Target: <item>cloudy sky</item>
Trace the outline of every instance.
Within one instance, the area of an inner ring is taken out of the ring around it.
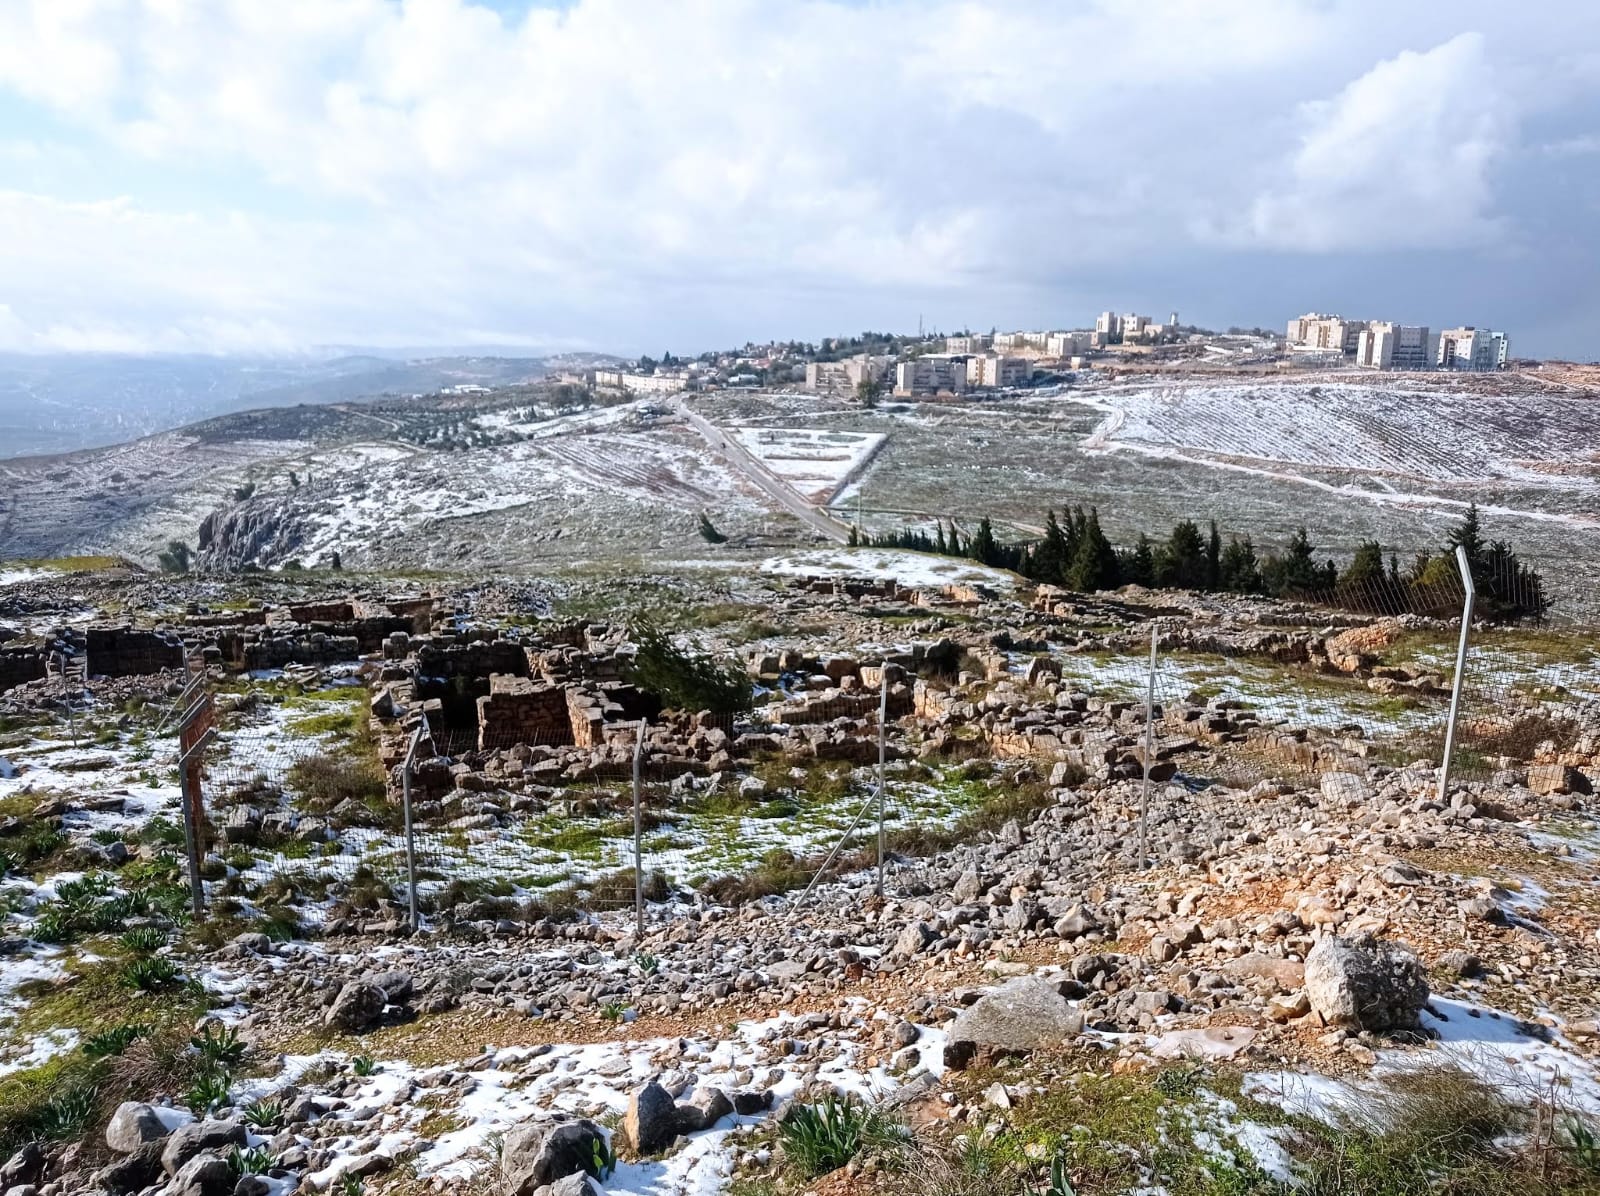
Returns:
[[[1584,0],[1451,0],[871,0],[499,0],[0,0],[0,349],[259,350],[327,344],[527,346],[686,352],[731,342],[877,328],[1082,326],[1107,305],[1211,324],[1273,324],[1311,308],[1445,326],[1461,322],[1508,328],[1518,353],[1600,358],[1600,7]]]

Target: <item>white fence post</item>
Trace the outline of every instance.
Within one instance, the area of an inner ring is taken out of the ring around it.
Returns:
[[[885,776],[888,679],[888,662],[884,661],[882,668],[878,737],[877,791],[877,873],[876,888],[877,896],[882,898],[884,894],[886,847],[885,816]]]
[[[1151,767],[1154,734],[1153,717],[1157,662],[1158,636],[1158,625],[1152,620],[1149,669],[1145,708],[1145,728],[1139,826],[1139,863],[1142,868],[1148,859],[1148,811]]]
[[[641,797],[642,752],[644,744],[645,722],[641,720],[636,738],[632,764],[632,796],[634,831],[635,894],[636,936],[643,939],[645,923],[642,873],[642,820]]]
[[[1469,558],[1463,545],[1457,545],[1456,556],[1464,587],[1464,599],[1460,632],[1445,738],[1439,773],[1437,799],[1441,804],[1447,802],[1449,777],[1453,759],[1456,732],[1466,669],[1469,641],[1476,594]]]
[[[420,928],[418,905],[418,885],[412,795],[412,775],[415,757],[423,734],[427,728],[426,715],[413,733],[402,767],[402,794],[408,889],[408,913],[411,933],[416,934]]]

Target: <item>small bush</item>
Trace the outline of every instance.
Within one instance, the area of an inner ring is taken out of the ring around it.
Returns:
[[[149,954],[158,950],[166,944],[167,936],[165,932],[154,926],[144,926],[129,930],[120,937],[119,941],[124,948],[140,954]]]
[[[153,1027],[147,1023],[127,1023],[108,1030],[86,1036],[82,1044],[82,1051],[91,1058],[98,1059],[120,1055],[135,1041],[153,1032]]]
[[[224,1070],[213,1068],[199,1072],[183,1096],[184,1103],[198,1115],[202,1116],[213,1109],[229,1104],[231,1099],[231,1075]]]
[[[856,1098],[829,1093],[816,1103],[798,1106],[779,1129],[779,1138],[786,1163],[803,1179],[813,1179],[839,1169],[863,1153],[893,1153],[902,1149],[908,1141],[903,1127]]]
[[[190,1046],[197,1051],[206,1064],[216,1068],[233,1069],[243,1060],[248,1050],[247,1044],[241,1040],[236,1029],[230,1026],[218,1027],[208,1023],[200,1035],[191,1036]]]
[[[720,662],[678,646],[666,632],[647,620],[639,619],[630,627],[630,637],[638,648],[630,677],[640,688],[659,697],[666,706],[682,710],[729,714],[747,711],[753,706],[754,695],[750,680],[737,664]]]
[[[168,959],[161,957],[142,957],[131,961],[122,969],[121,979],[125,987],[147,992],[157,992],[170,987],[176,983],[178,972],[176,966]]]
[[[379,1065],[371,1055],[360,1054],[353,1057],[350,1062],[353,1074],[359,1077],[368,1077],[377,1073],[380,1069]]]
[[[265,1146],[242,1148],[235,1146],[230,1150],[227,1160],[230,1169],[236,1177],[263,1175],[276,1165],[276,1156]]]
[[[281,1101],[264,1098],[255,1101],[244,1108],[242,1116],[246,1124],[256,1129],[275,1129],[281,1123],[285,1110]]]

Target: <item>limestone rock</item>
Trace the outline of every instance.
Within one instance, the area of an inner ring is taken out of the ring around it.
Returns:
[[[105,1133],[106,1144],[113,1150],[125,1154],[135,1153],[148,1143],[165,1138],[170,1132],[149,1104],[129,1101],[120,1104],[108,1122]]]
[[[583,1174],[593,1165],[596,1145],[605,1143],[605,1135],[599,1126],[586,1118],[552,1125],[547,1122],[526,1123],[511,1130],[504,1140],[500,1157],[505,1196],[532,1196],[566,1177]]]
[[[385,991],[375,984],[352,979],[342,987],[324,1017],[324,1025],[350,1033],[357,1033],[370,1027],[380,1020],[387,1001]]]
[[[643,1155],[656,1154],[672,1143],[677,1134],[677,1114],[672,1096],[659,1084],[652,1081],[631,1095],[623,1120],[621,1132],[634,1151]]]
[[[1361,1030],[1415,1030],[1421,1027],[1419,1015],[1429,996],[1424,967],[1415,954],[1404,946],[1365,934],[1352,938],[1333,936],[1322,938],[1308,954],[1305,967],[1305,989],[1312,1009],[1328,1025]]]
[[[1058,1046],[1082,1032],[1084,1017],[1062,997],[1054,984],[1035,975],[1015,978],[984,995],[959,1015],[949,1028],[945,1056],[946,1066],[961,1070],[978,1058],[1025,1053],[1037,1049]]]

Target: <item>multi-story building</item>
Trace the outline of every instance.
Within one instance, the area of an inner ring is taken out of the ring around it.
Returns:
[[[1055,357],[1067,357],[1087,353],[1092,346],[1093,334],[1088,331],[1052,332],[1046,340],[1045,351],[1047,355]]]
[[[944,354],[927,356],[899,363],[896,369],[896,383],[894,391],[896,395],[920,395],[944,393],[963,393],[967,386],[967,357]]]
[[[1466,326],[1460,328],[1444,330],[1439,335],[1435,363],[1440,368],[1481,371],[1505,368],[1509,359],[1509,340],[1506,333]]]
[[[986,334],[973,334],[969,335],[948,337],[945,344],[946,352],[953,354],[966,354],[982,352],[989,348],[991,344],[991,337]]]
[[[1120,342],[1122,333],[1121,319],[1116,313],[1109,311],[1104,311],[1097,317],[1094,331],[1099,345],[1104,345]]]
[[[1429,329],[1424,326],[1408,326],[1385,321],[1372,321],[1358,333],[1355,361],[1358,366],[1376,369],[1424,369],[1429,367]]]
[[[1032,362],[1026,358],[1006,356],[996,353],[971,356],[966,363],[965,382],[967,387],[994,388],[1026,385],[1032,379]]]
[[[819,393],[840,396],[853,395],[857,387],[865,380],[882,380],[893,361],[892,357],[861,354],[836,362],[812,362],[805,366],[805,388]]]
[[[614,370],[604,370],[596,369],[593,382],[597,388],[622,390],[632,394],[649,395],[672,394],[699,387],[699,379],[684,373],[659,373],[647,375]]]
[[[1365,322],[1345,319],[1341,316],[1316,313],[1309,314],[1288,322],[1287,344],[1290,351],[1335,353],[1350,357],[1356,353],[1361,332],[1366,326]]]

